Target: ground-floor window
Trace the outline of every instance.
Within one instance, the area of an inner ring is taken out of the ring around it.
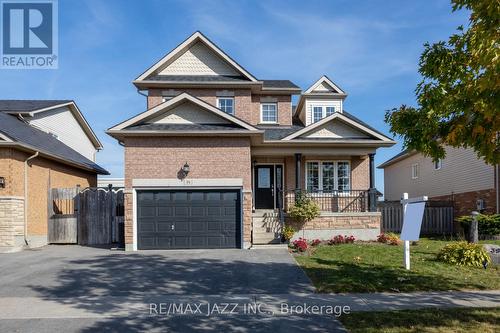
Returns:
[[[351,178],[350,161],[308,161],[306,164],[306,188],[308,192],[322,192],[331,193],[337,191],[343,192],[345,191],[349,191],[351,187],[350,177]]]

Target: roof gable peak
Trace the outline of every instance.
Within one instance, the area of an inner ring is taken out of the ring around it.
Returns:
[[[311,94],[318,93],[327,94],[331,94],[346,95],[345,91],[344,91],[337,85],[325,75],[324,75],[319,79],[305,91],[305,94]]]
[[[199,31],[196,31],[190,36],[156,63],[138,77],[134,82],[144,81],[154,74],[172,74],[179,74],[188,75],[185,69],[191,69],[194,65],[195,75],[197,71],[205,74],[218,75],[226,75],[230,76],[239,75],[247,79],[252,82],[259,82],[256,78],[230,57],[226,53]],[[165,71],[170,65],[174,71]]]

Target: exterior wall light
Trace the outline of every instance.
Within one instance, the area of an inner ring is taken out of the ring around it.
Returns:
[[[5,177],[0,177],[0,188],[5,188],[6,184],[5,181]]]
[[[190,167],[188,163],[186,162],[182,168],[182,170],[185,176],[187,176],[190,171]]]

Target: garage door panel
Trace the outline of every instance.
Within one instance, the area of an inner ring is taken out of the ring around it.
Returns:
[[[221,248],[232,248],[240,246],[241,238],[241,208],[240,193],[236,190],[155,190],[153,191],[138,191],[138,248],[143,249]]]

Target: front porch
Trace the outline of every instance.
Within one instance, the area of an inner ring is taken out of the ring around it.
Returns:
[[[374,186],[374,154],[358,155],[336,155],[338,156],[294,154],[290,156],[277,157],[273,156],[252,156],[252,192],[253,198],[252,212],[252,244],[259,244],[280,243],[283,225],[290,225],[297,231],[294,239],[299,237],[327,239],[339,234],[353,235],[358,239],[368,240],[375,239],[380,232],[380,214],[376,210],[376,204],[378,192]],[[304,195],[313,199],[318,205],[321,211],[320,216],[302,225],[298,224],[287,216],[287,212],[299,195]]]

